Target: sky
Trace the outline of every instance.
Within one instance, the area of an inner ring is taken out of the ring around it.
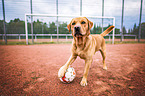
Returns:
[[[5,11],[6,21],[9,22],[10,20],[14,20],[16,18],[20,18],[21,20],[25,20],[25,18],[24,18],[26,13],[30,14],[30,0],[4,0],[5,2]],[[136,22],[137,26],[139,24],[140,8],[140,0],[124,0],[124,23],[123,23],[127,30],[128,29],[133,28],[133,27]],[[122,6],[122,0],[104,0],[104,16],[107,17],[115,17],[115,24],[116,28],[121,28],[121,24]],[[58,0],[58,14],[61,15],[75,15],[79,16],[80,14],[80,0]],[[35,14],[51,14],[56,15],[56,0],[32,0],[33,12]],[[85,16],[102,16],[102,0],[82,0],[82,15]],[[145,4],[144,0],[143,1],[142,18],[142,22],[145,22]],[[4,19],[3,18],[2,4],[2,0],[0,0],[0,20]],[[52,20],[55,18],[44,19],[46,18],[42,18],[39,20],[42,20],[43,22],[50,23],[48,22]],[[68,19],[63,18],[62,21],[64,20],[64,21],[68,20],[67,22],[71,21]],[[97,22],[97,18],[96,21],[92,21],[95,22]],[[107,22],[109,22],[108,20]]]

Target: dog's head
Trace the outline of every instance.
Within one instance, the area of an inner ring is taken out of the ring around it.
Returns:
[[[70,31],[72,31],[72,35],[75,37],[79,37],[88,36],[90,33],[90,29],[92,28],[93,24],[94,23],[90,21],[85,17],[79,17],[72,19],[72,20],[68,26],[67,27],[70,33]]]

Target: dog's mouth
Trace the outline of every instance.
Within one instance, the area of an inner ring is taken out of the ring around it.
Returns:
[[[78,37],[82,37],[83,35],[79,32],[75,32],[75,35],[73,36]]]
[[[81,27],[79,26],[75,26],[74,29],[74,34],[75,32],[74,36],[77,37],[82,37],[83,35],[81,33]]]

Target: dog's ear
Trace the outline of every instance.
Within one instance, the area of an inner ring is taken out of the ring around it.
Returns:
[[[67,27],[70,33],[71,31],[71,23],[67,25]]]
[[[90,30],[93,26],[93,22],[89,21],[86,17],[83,17],[87,19],[88,23],[88,30]]]
[[[88,20],[88,30],[90,30],[93,26],[93,22],[92,22]]]

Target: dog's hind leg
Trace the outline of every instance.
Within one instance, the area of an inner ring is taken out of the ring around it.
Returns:
[[[101,52],[101,53],[103,60],[103,69],[106,70],[107,70],[107,67],[105,62],[106,56],[106,45],[104,43],[102,47],[99,51]]]

